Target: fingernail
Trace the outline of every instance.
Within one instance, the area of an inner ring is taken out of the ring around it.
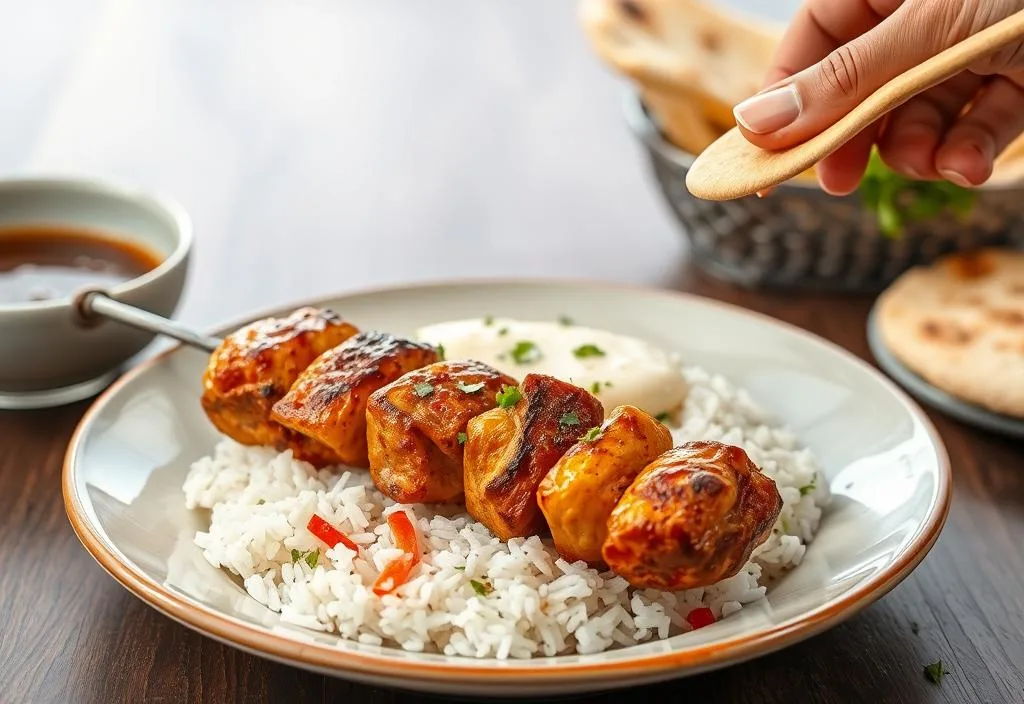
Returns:
[[[943,169],[938,172],[947,180],[963,188],[970,188],[974,186],[965,176],[951,169]]]
[[[794,122],[800,114],[802,107],[799,94],[793,83],[785,86],[752,96],[734,107],[734,116],[738,123],[752,133],[761,134],[776,131]]]

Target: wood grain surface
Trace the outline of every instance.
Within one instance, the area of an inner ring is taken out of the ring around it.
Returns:
[[[685,242],[661,201],[619,113],[622,85],[596,61],[577,28],[574,3],[537,0],[510,2],[353,3],[337,1],[69,0],[29,3],[0,0],[0,17],[19,19],[0,44],[0,169],[5,174],[69,172],[101,175],[167,191],[183,201],[197,222],[197,251],[181,320],[200,327],[294,299],[384,284],[472,275],[578,276],[693,291],[794,322],[869,359],[863,330],[870,299],[753,293],[706,280],[689,268]],[[0,702],[428,702],[432,697],[350,684],[256,658],[191,632],[143,605],[102,571],[78,543],[64,514],[58,474],[68,438],[87,403],[52,410],[0,414]],[[648,701],[753,702],[1024,702],[1024,465],[1021,443],[987,435],[932,413],[952,458],[955,482],[952,512],[934,551],[902,585],[850,621],[793,648],[725,670],[633,692]],[[937,686],[924,679],[922,666],[940,658],[951,673]],[[623,693],[608,693],[578,701],[619,702]]]

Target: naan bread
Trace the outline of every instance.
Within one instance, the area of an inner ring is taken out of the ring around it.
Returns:
[[[735,125],[732,107],[759,90],[784,28],[771,22],[753,22],[699,0],[581,0],[581,22],[595,50],[604,61],[636,83],[644,103],[655,116],[666,138],[681,149],[695,155]],[[1011,184],[1024,180],[1024,136],[1013,143],[997,161],[991,184]],[[816,181],[813,168],[793,179],[806,182]]]
[[[595,49],[604,60],[645,87],[689,94],[704,102],[701,106],[711,123],[733,124],[731,108],[736,103],[758,91],[780,35],[777,27],[757,25],[696,0],[584,0],[581,9],[581,19]]]
[[[661,135],[677,147],[691,154],[699,154],[723,133],[711,125],[705,117],[696,101],[672,92],[655,89],[643,90],[641,96],[644,104],[658,123]]]
[[[734,105],[758,91],[781,33],[781,28],[768,23],[755,24],[707,4],[693,0],[584,0],[581,7],[582,23],[598,55],[610,65],[636,83],[644,103],[657,120],[665,137],[677,147],[695,156],[736,124],[731,110]],[[794,180],[815,181],[813,169]]]
[[[1005,250],[988,250],[973,254],[952,255],[928,267],[915,268],[902,275],[879,299],[879,330],[886,346],[903,364],[933,385],[961,399],[1001,414],[1024,417],[1024,253]]]

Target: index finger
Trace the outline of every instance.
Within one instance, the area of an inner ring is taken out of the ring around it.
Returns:
[[[870,30],[898,9],[904,0],[806,0],[792,20],[781,40],[765,79],[765,87],[780,83],[796,73],[822,60],[832,51]]]

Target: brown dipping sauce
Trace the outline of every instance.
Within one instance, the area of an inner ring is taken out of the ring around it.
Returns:
[[[0,228],[0,305],[44,301],[69,297],[83,286],[92,285],[106,287],[117,285],[146,273],[160,264],[162,257],[138,244],[116,240],[101,233],[74,228],[23,226]]]

